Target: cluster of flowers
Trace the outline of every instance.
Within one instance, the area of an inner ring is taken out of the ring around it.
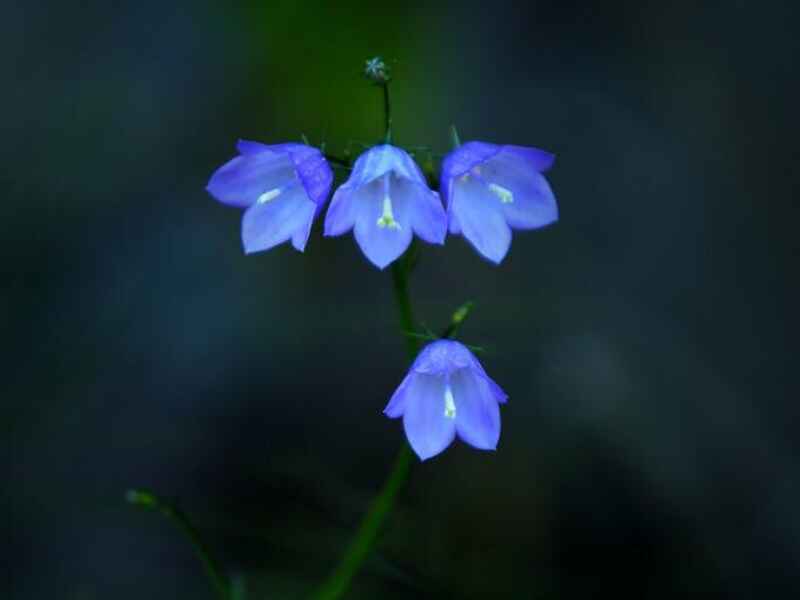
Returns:
[[[411,156],[400,148],[388,144],[371,147],[356,160],[349,178],[335,193],[325,218],[324,232],[325,236],[338,236],[353,230],[356,241],[369,261],[383,269],[404,253],[414,234],[428,243],[443,244],[447,233],[463,235],[482,256],[495,263],[501,263],[511,244],[511,229],[534,229],[553,223],[558,217],[556,200],[543,174],[554,162],[553,154],[533,148],[468,141],[444,157],[441,172],[440,190],[446,206],[445,210],[437,192],[430,189],[422,172]],[[238,143],[239,155],[220,167],[213,175],[206,189],[221,202],[246,209],[242,225],[242,239],[246,253],[263,251],[290,240],[297,250],[304,250],[314,220],[327,202],[333,182],[333,173],[323,154],[315,147],[297,143],[269,145],[243,140]]]
[[[369,261],[382,269],[404,254],[414,235],[429,243],[443,245],[447,232],[463,235],[483,257],[498,265],[511,247],[511,229],[536,229],[558,220],[556,200],[543,174],[555,161],[550,153],[534,148],[469,141],[453,150],[442,162],[440,186],[444,207],[438,193],[430,189],[420,168],[406,151],[389,144],[374,146],[357,158],[347,181],[336,190],[325,218],[324,235],[339,236],[353,230],[356,241]],[[263,251],[290,240],[295,249],[303,251],[310,235],[311,225],[328,200],[334,177],[326,158],[316,147],[295,143],[269,145],[243,140],[238,143],[239,155],[215,171],[206,189],[220,202],[246,209],[241,226],[245,253]],[[423,461],[443,451],[456,435],[478,449],[495,449],[500,435],[499,403],[505,403],[507,396],[485,372],[476,357],[461,343],[444,339],[433,342],[423,349],[383,413],[392,418],[403,417],[405,432],[412,447]]]

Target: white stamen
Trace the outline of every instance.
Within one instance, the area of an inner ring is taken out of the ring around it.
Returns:
[[[386,194],[383,199],[383,209],[382,216],[377,221],[377,225],[382,228],[388,228],[392,230],[397,230],[402,229],[400,225],[394,218],[392,208],[391,200],[388,194]]]
[[[454,419],[456,416],[456,408],[452,391],[449,385],[446,385],[444,396],[444,401],[445,405],[444,412],[444,416],[447,418]]]
[[[264,193],[258,197],[257,202],[259,204],[263,204],[275,198],[280,195],[281,191],[279,188],[275,188]]]
[[[489,190],[493,193],[500,199],[501,203],[506,204],[513,203],[514,200],[512,192],[506,188],[493,183],[488,186]]]

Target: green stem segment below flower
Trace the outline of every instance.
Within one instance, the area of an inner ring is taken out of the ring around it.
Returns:
[[[415,320],[409,292],[408,278],[415,265],[418,258],[418,244],[413,240],[411,245],[401,258],[392,264],[392,276],[395,301],[399,314],[401,331],[415,331]],[[419,350],[419,340],[406,336],[408,358],[413,361]]]
[[[409,445],[405,442],[397,455],[392,469],[382,488],[359,526],[354,538],[336,569],[314,596],[315,600],[335,600],[343,594],[369,554],[385,519],[392,509],[397,494],[407,479],[413,455]],[[412,244],[408,251],[392,265],[392,275],[395,300],[400,318],[401,330],[410,331],[414,329],[414,318],[408,283],[408,277],[416,261],[416,244]],[[409,359],[413,360],[419,349],[419,341],[405,335]]]
[[[340,597],[348,588],[351,581],[371,551],[374,542],[386,517],[391,511],[397,494],[407,479],[413,454],[408,445],[404,443],[396,458],[392,469],[380,492],[373,502],[369,510],[361,522],[354,538],[336,569],[314,596],[315,600],[334,600]]]
[[[336,600],[347,590],[352,579],[368,556],[379,533],[381,526],[393,507],[396,496],[408,477],[413,454],[408,444],[404,443],[397,455],[392,469],[381,490],[359,526],[354,538],[337,568],[314,596],[315,600]],[[417,261],[417,246],[413,243],[408,251],[392,265],[393,288],[402,331],[414,331],[415,323],[409,290],[408,278]],[[453,314],[450,325],[445,330],[442,337],[452,337],[466,318],[473,306],[472,302],[467,302],[458,308]],[[420,338],[405,335],[409,360],[413,361],[420,349]]]
[[[392,119],[389,86],[389,82],[385,81],[381,86],[383,91],[385,122],[385,143],[390,144],[392,141]]]
[[[160,513],[173,523],[185,534],[202,563],[207,575],[211,582],[218,597],[222,600],[231,600],[233,596],[231,583],[223,573],[218,563],[202,540],[198,532],[183,512],[172,504],[148,491],[139,489],[131,489],[126,492],[126,500],[131,504]]]

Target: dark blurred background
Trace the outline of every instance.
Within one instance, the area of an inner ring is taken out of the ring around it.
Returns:
[[[203,190],[211,171],[232,156],[237,137],[272,143],[306,136],[340,153],[349,139],[372,142],[381,134],[381,95],[358,76],[365,59],[378,53],[394,64],[395,133],[400,144],[448,149],[447,127],[456,122],[463,138],[541,146],[559,156],[549,178],[560,202],[561,222],[546,231],[516,234],[508,259],[497,269],[482,260],[458,237],[442,248],[425,247],[412,287],[423,323],[438,330],[462,300],[477,301],[462,338],[488,348],[483,365],[510,394],[499,451],[481,454],[459,443],[435,460],[417,465],[376,550],[348,598],[797,597],[800,562],[800,487],[794,347],[797,238],[798,4],[790,2],[424,2],[141,2],[10,2],[0,23],[2,199],[0,206],[3,340],[0,563],[6,599],[213,598],[193,550],[168,521],[125,505],[124,490],[142,485],[179,500],[230,572],[244,579],[251,598],[301,598],[330,571],[388,469],[404,435],[381,411],[407,367],[387,275],[368,265],[351,238],[322,239],[318,222],[304,256],[287,247],[245,258],[239,242],[240,212],[215,203]]]

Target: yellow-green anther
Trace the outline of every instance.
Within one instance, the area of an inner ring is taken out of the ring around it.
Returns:
[[[275,198],[280,195],[281,191],[279,188],[275,188],[268,191],[260,195],[257,200],[257,204],[263,204]]]
[[[513,203],[514,200],[512,192],[506,188],[493,183],[488,186],[490,191],[496,195],[500,199],[501,203],[506,204]]]
[[[456,408],[452,391],[449,385],[446,385],[444,395],[444,401],[445,405],[444,412],[444,416],[447,418],[454,419],[456,416]]]
[[[401,229],[400,224],[395,220],[393,215],[391,199],[387,193],[383,199],[383,209],[382,216],[377,221],[377,225],[382,228],[388,228],[393,230],[397,230]]]

